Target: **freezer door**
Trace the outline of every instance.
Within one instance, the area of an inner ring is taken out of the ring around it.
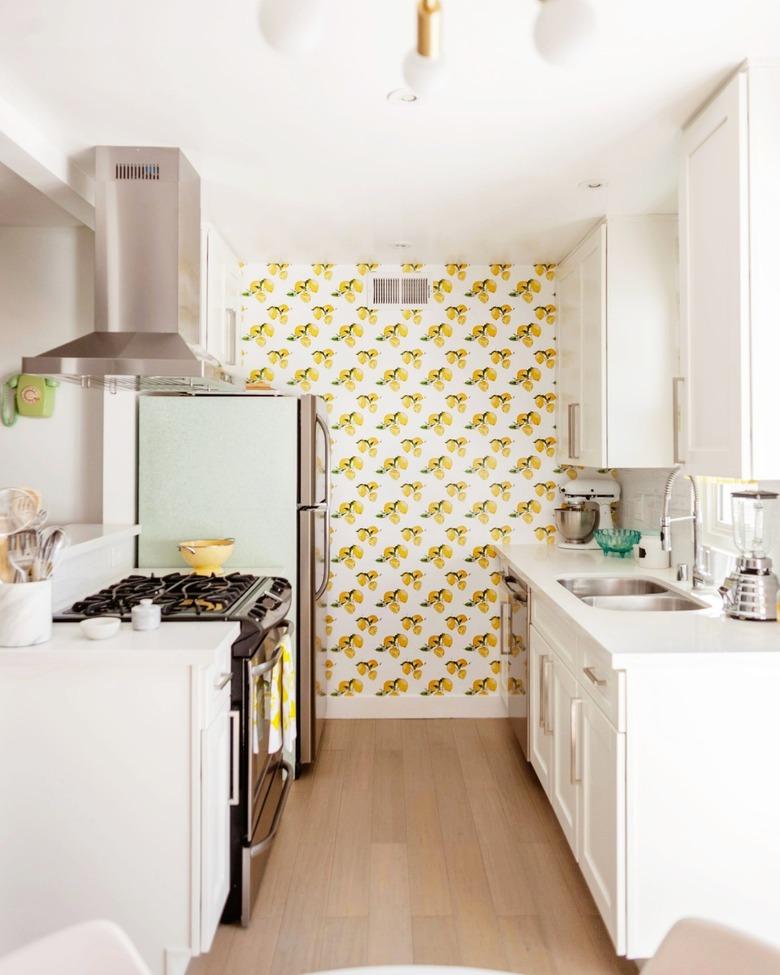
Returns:
[[[330,478],[331,446],[325,402],[318,397],[309,395],[301,397],[299,407],[299,446],[300,452],[299,465],[300,477],[298,502],[301,507],[311,507],[330,503]]]
[[[329,577],[329,522],[328,509],[323,506],[299,511],[298,646],[298,711],[299,715],[298,760],[301,765],[313,763],[324,725],[328,697],[325,679],[326,642],[325,623],[327,608],[327,585]]]

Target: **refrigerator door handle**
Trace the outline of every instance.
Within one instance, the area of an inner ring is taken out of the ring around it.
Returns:
[[[330,528],[331,520],[329,507],[324,507],[324,512],[325,516],[323,520],[324,532],[324,553],[323,560],[324,564],[323,579],[321,586],[314,593],[314,600],[317,601],[326,591],[330,578],[331,547],[330,532]]]
[[[315,416],[316,422],[322,431],[324,437],[325,447],[324,461],[325,485],[325,496],[321,503],[326,504],[329,509],[331,502],[331,465],[332,443],[329,429],[327,424],[318,412]]]

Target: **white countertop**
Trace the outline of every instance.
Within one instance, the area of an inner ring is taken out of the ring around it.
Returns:
[[[232,644],[239,634],[241,625],[237,622],[166,622],[154,631],[134,631],[129,623],[122,623],[116,636],[102,640],[89,640],[83,633],[79,623],[54,623],[51,641],[34,646],[17,648],[0,648],[0,666],[11,664],[31,664],[37,666],[61,662],[90,664],[139,662],[148,665],[153,654],[156,662],[165,665],[205,665],[210,663],[218,651]]]
[[[675,582],[673,569],[658,570],[646,569],[632,559],[605,558],[600,552],[562,550],[550,544],[498,546],[498,552],[533,590],[546,596],[574,624],[611,654],[615,668],[660,656],[685,658],[739,654],[740,658],[758,656],[765,661],[768,655],[776,654],[780,664],[780,624],[768,622],[745,622],[726,618],[721,611],[721,601],[717,593],[697,591],[692,594],[690,585]],[[688,593],[710,605],[706,610],[676,612],[632,612],[598,609],[587,605],[557,582],[558,578],[583,574],[610,576],[634,576],[660,580],[674,590]]]

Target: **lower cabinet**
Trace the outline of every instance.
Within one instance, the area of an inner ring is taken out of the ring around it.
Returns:
[[[230,739],[231,721],[227,696],[225,706],[213,719],[208,728],[202,731],[201,766],[201,914],[200,949],[206,953],[211,947],[229,891],[230,881],[230,797],[231,757]]]
[[[581,683],[549,642],[532,625],[530,651],[531,761],[578,863],[618,954],[626,951],[626,898],[625,865],[626,852],[625,791],[626,771],[625,734],[619,732],[591,696],[584,676]]]

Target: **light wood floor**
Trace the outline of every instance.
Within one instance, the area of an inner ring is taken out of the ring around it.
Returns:
[[[593,975],[636,972],[634,965],[618,959],[538,781],[523,759],[505,722],[499,720],[329,721],[317,767],[295,782],[249,929],[221,926],[210,954],[194,961],[187,975],[287,975],[368,964],[408,963],[469,965],[537,975]]]

